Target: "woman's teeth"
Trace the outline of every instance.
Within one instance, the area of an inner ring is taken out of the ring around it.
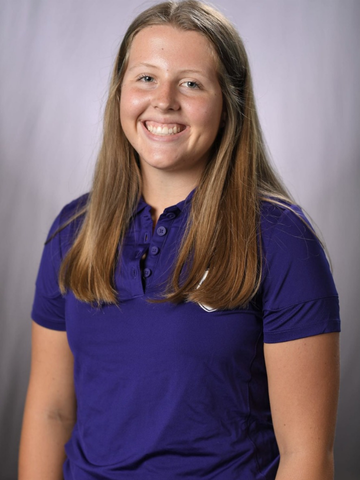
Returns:
[[[174,126],[170,127],[164,126],[165,127],[148,125],[146,123],[146,127],[152,134],[162,136],[173,135],[179,133],[181,130],[180,126]]]

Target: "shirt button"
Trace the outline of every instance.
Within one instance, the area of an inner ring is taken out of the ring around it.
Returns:
[[[176,214],[172,212],[171,212],[166,215],[168,219],[174,219],[176,216]]]
[[[157,233],[159,236],[163,236],[167,233],[167,229],[163,226],[161,226],[157,228]]]
[[[151,254],[153,255],[157,255],[159,252],[159,248],[156,246],[152,246],[150,250]]]
[[[153,273],[152,272],[149,268],[145,268],[143,272],[143,276],[146,278],[151,277],[149,276]]]

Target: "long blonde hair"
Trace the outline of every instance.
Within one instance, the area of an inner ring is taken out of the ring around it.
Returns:
[[[93,184],[86,207],[79,214],[85,213],[81,229],[61,266],[58,282],[63,293],[69,288],[78,299],[87,302],[117,303],[117,293],[114,287],[114,273],[119,245],[123,240],[141,194],[141,177],[136,153],[125,136],[119,120],[119,102],[123,77],[127,66],[129,51],[135,35],[149,25],[170,25],[183,30],[199,32],[207,38],[217,54],[218,78],[221,86],[226,114],[226,121],[213,147],[213,152],[195,192],[186,230],[164,299],[172,302],[190,301],[199,302],[215,308],[234,308],[248,303],[259,288],[261,273],[261,243],[259,239],[259,213],[261,200],[291,202],[288,193],[272,169],[268,160],[256,111],[248,59],[242,42],[235,28],[223,15],[210,6],[195,0],[186,0],[179,2],[169,1],[158,4],[144,11],[132,22],[123,39],[114,68],[105,112],[103,140],[96,167]],[[207,270],[207,279],[198,286]]]

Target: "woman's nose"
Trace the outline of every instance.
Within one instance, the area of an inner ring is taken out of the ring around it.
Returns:
[[[159,85],[153,92],[153,106],[161,110],[178,110],[180,107],[176,86],[169,82],[165,82]]]

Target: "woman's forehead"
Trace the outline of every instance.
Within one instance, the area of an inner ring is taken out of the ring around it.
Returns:
[[[171,25],[152,25],[144,28],[136,34],[129,48],[128,55],[128,68],[133,68],[135,64],[165,65],[167,63],[176,64],[182,69],[204,70],[205,69],[217,70],[218,58],[211,43],[202,33],[192,30],[184,30]]]

